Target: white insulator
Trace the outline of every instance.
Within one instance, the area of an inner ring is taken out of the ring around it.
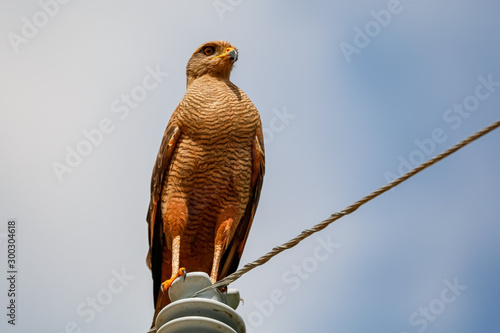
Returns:
[[[238,291],[234,289],[228,289],[228,291],[223,293],[216,289],[209,290],[192,297],[196,292],[212,284],[208,275],[203,272],[192,272],[186,274],[185,278],[181,276],[174,281],[169,289],[169,296],[172,303],[165,307],[158,315],[155,324],[158,333],[245,333],[246,329],[243,319],[235,311],[240,301],[240,296]]]

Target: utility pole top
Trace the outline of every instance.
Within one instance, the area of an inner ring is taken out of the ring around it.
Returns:
[[[168,291],[172,303],[160,311],[156,320],[155,325],[158,333],[245,333],[246,329],[243,319],[234,311],[239,304],[240,300],[239,290],[229,288],[227,292],[221,292],[217,289],[211,289],[192,297],[196,292],[211,285],[210,277],[205,272],[191,272],[182,277],[177,278],[172,284]]]

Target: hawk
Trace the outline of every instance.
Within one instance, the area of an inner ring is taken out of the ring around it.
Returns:
[[[186,67],[187,83],[186,93],[174,111],[165,131],[153,170],[151,184],[151,195],[147,219],[149,227],[149,250],[147,261],[152,272],[154,292],[155,312],[153,324],[159,311],[170,302],[165,291],[178,276],[184,274],[184,270],[207,272],[213,284],[236,270],[246,242],[259,199],[264,175],[265,163],[263,132],[258,110],[244,92],[229,80],[234,63],[238,58],[238,50],[226,41],[214,41],[200,45],[192,55]]]

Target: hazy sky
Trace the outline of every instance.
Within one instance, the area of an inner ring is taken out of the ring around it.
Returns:
[[[496,1],[271,1],[230,0],[169,2],[71,0],[0,1],[0,180],[0,267],[7,278],[7,222],[17,219],[17,246],[16,326],[7,323],[8,279],[0,279],[1,332],[146,332],[153,314],[151,274],[144,262],[148,248],[146,216],[151,172],[165,126],[185,91],[185,66],[192,52],[205,41],[226,39],[239,49],[239,59],[230,78],[245,91],[259,109],[266,132],[266,173],[260,203],[241,263],[249,262],[383,185],[396,176],[500,118],[500,3]],[[499,332],[498,301],[500,294],[500,133],[499,129],[378,198],[232,284],[246,301],[237,311],[245,319],[248,332],[384,332],[388,333]]]

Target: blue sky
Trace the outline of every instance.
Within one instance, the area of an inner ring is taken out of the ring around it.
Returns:
[[[43,1],[0,2],[0,89],[0,150],[2,155],[0,201],[0,265],[6,275],[6,224],[11,217],[18,220],[18,317],[14,328],[2,315],[1,332],[66,332],[147,331],[153,313],[151,275],[144,262],[147,250],[146,216],[151,172],[166,123],[185,91],[185,66],[192,52],[205,41],[224,39],[236,46],[240,53],[231,78],[250,97],[259,110],[266,133],[266,174],[260,204],[241,263],[249,262],[388,182],[387,176],[439,153],[500,117],[500,22],[498,1],[319,1],[315,2],[222,0],[167,3],[160,1]],[[246,321],[248,332],[458,332],[498,332],[499,262],[500,134],[497,130],[416,176],[233,283],[246,301],[237,311]],[[0,282],[2,304],[8,304],[6,279]],[[66,158],[79,148],[86,156]],[[357,52],[345,53],[346,44]],[[127,95],[137,99],[126,104]]]

